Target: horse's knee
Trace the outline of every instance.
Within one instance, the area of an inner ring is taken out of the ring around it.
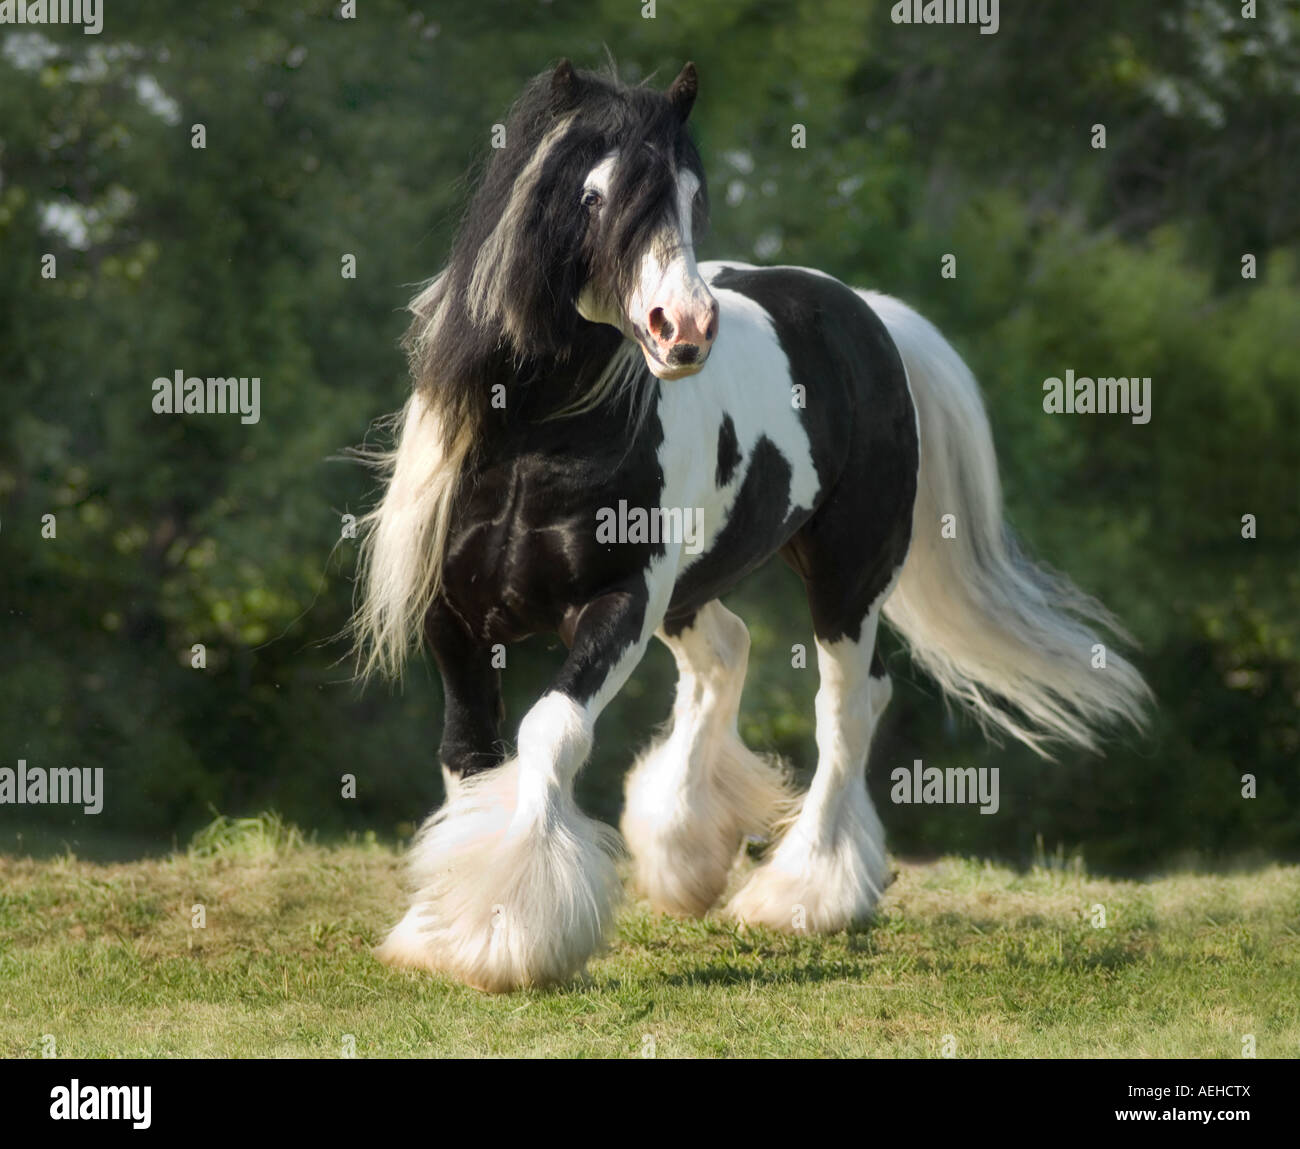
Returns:
[[[700,609],[691,626],[669,641],[683,681],[707,683],[726,692],[725,687],[743,678],[747,666],[751,643],[747,625],[735,614],[715,601]]]

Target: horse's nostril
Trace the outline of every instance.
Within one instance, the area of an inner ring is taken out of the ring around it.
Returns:
[[[669,342],[675,334],[675,326],[667,317],[663,308],[653,308],[649,314],[649,329],[660,341]]]

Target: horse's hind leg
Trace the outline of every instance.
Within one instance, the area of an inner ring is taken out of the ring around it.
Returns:
[[[728,912],[741,920],[780,929],[833,932],[869,916],[892,877],[885,851],[883,828],[867,792],[865,767],[872,736],[891,694],[891,685],[882,665],[873,655],[879,611],[874,609],[862,623],[859,637],[817,642],[820,685],[816,700],[818,766],[800,811],[771,855],[756,869],[728,906]]]
[[[657,632],[677,660],[679,679],[671,729],[643,753],[628,776],[622,830],[633,857],[636,882],[657,910],[687,915],[703,915],[721,894],[745,833],[762,834],[794,807],[780,766],[749,751],[738,736],[737,719],[750,645],[747,629],[741,619],[716,601],[706,604],[683,629]]]
[[[859,379],[861,410],[872,413],[856,425],[833,490],[781,552],[803,577],[817,643],[820,683],[816,701],[817,769],[800,811],[775,848],[731,901],[729,912],[741,919],[778,928],[833,932],[870,915],[890,879],[883,829],[867,792],[865,772],[872,738],[892,689],[875,649],[880,612],[901,574],[911,542],[919,458],[915,413],[909,400],[905,370],[881,328],[872,367]],[[826,409],[809,410],[811,424],[825,443],[835,442],[843,429]]]

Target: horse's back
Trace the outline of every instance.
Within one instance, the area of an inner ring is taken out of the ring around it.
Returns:
[[[916,468],[915,414],[904,364],[884,319],[871,302],[902,308],[895,300],[857,290],[818,270],[794,267],[759,268],[730,260],[701,264],[701,272],[723,302],[721,342],[724,338],[729,303],[739,296],[766,314],[789,375],[785,402],[796,411],[813,456],[823,492],[829,490],[865,454],[889,461],[904,473]]]
[[[711,288],[743,296],[767,313],[789,366],[794,385],[804,388],[798,395],[808,419],[820,424],[830,442],[849,438],[846,416],[868,408],[873,419],[888,422],[900,414],[910,414],[911,402],[902,360],[876,303],[902,307],[892,298],[856,289],[819,270],[792,266],[758,267],[732,261],[702,263],[701,271]]]

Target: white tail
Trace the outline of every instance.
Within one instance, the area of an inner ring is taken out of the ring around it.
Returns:
[[[984,726],[1001,728],[1047,758],[1052,742],[1065,742],[1096,749],[1096,731],[1122,721],[1141,728],[1151,692],[1135,668],[1108,647],[1103,668],[1092,668],[1098,627],[1126,637],[1112,614],[1065,578],[1034,564],[1021,554],[1003,520],[1002,496],[991,432],[976,380],[954,349],[931,323],[896,299],[874,293],[859,292],[886,325],[904,361],[918,415],[921,455],[912,544],[899,583],[882,608],[885,618],[906,640],[915,661],[951,696],[967,704]],[[955,538],[941,537],[941,517],[955,515]]]

